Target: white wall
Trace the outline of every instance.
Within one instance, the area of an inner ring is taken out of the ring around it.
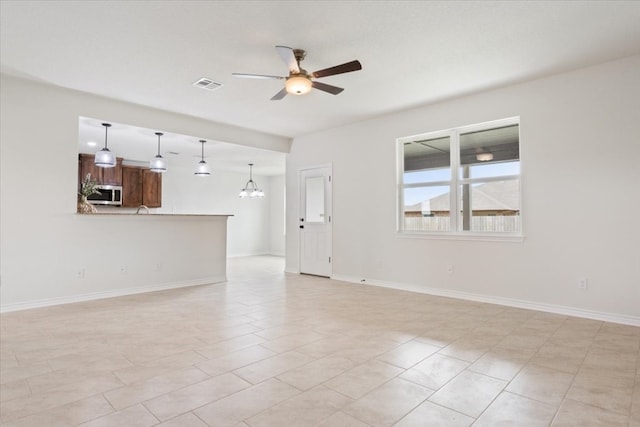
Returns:
[[[373,282],[390,286],[567,312],[636,324],[640,324],[640,83],[640,55],[625,59],[521,84],[477,94],[301,137],[295,139],[287,162],[287,271],[298,271],[298,168],[333,162],[333,276],[347,280]],[[459,241],[402,238],[396,235],[396,166],[395,140],[399,137],[520,115],[524,242]],[[587,292],[578,289],[577,280],[584,277],[590,281]],[[449,264],[455,267],[453,277],[446,274]]]
[[[266,195],[269,201],[269,255],[285,256],[285,176],[284,174],[279,176],[273,176],[269,177]]]
[[[227,249],[229,257],[271,254],[284,255],[283,247],[272,241],[271,234],[282,234],[284,217],[283,209],[272,209],[282,203],[284,190],[284,183],[281,188],[271,188],[271,180],[279,177],[269,177],[253,174],[254,181],[265,191],[266,197],[262,199],[241,199],[237,196],[248,180],[248,170],[245,174],[213,170],[208,178],[195,177],[191,168],[170,167],[163,175],[163,207],[155,209],[155,213],[177,213],[210,214],[227,213],[233,215],[228,222],[228,240]],[[274,222],[276,227],[271,227]]]
[[[117,229],[110,221],[95,221],[91,226],[79,225],[76,213],[78,116],[100,117],[106,120],[150,128],[161,128],[169,132],[287,152],[290,144],[288,139],[90,95],[2,75],[0,84],[0,295],[2,306],[20,304],[38,300],[115,293],[137,286],[150,286],[167,281],[156,273],[154,263],[142,258],[148,253],[159,250],[154,240],[136,247],[136,252],[125,250],[133,224]],[[95,271],[87,270],[84,280],[78,281],[75,277],[77,267],[81,267],[81,260],[107,260],[125,254],[131,267],[124,281],[122,275],[116,280],[102,280]],[[200,257],[187,258],[171,272],[170,282],[194,281],[193,272],[200,271]],[[247,179],[239,175],[233,185],[238,192]],[[268,237],[264,237],[256,251],[268,251]],[[232,179],[227,177],[229,187]]]

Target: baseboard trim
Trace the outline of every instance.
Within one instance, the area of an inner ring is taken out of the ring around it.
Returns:
[[[223,282],[227,280],[226,276],[214,276],[191,280],[187,281],[173,282],[141,287],[119,289],[85,294],[39,300],[10,304],[0,305],[0,313],[4,313],[51,306],[74,303],[116,297],[144,293],[173,289],[195,286],[218,283]]]
[[[640,317],[629,316],[595,311],[587,310],[578,308],[547,304],[515,299],[492,296],[428,287],[424,287],[413,284],[380,281],[340,275],[334,275],[330,279],[340,281],[407,291],[479,302],[495,304],[565,315],[609,322],[634,326],[640,326]]]
[[[269,252],[260,252],[252,253],[254,252],[250,253],[239,253],[229,254],[228,253],[227,258],[240,258],[249,257],[268,256],[272,256],[273,254]],[[279,255],[275,255],[273,256],[277,256]]]

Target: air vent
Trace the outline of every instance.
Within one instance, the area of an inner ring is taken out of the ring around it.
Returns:
[[[212,91],[217,89],[223,85],[222,83],[216,82],[208,78],[202,78],[193,83],[194,86],[202,88],[208,90]]]

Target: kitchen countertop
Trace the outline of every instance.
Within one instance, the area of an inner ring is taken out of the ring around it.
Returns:
[[[160,219],[164,218],[168,219],[172,218],[179,219],[208,219],[230,217],[235,216],[232,214],[180,214],[160,213],[156,214],[138,213],[140,214],[132,213],[100,213],[86,214],[74,213],[75,218],[90,218],[115,219],[119,218],[124,219],[130,219],[133,217],[150,217]]]
[[[88,214],[82,214],[76,213],[76,215],[83,216],[207,216],[205,217],[214,216],[235,216],[232,214],[182,214],[160,213],[148,213],[150,214],[144,213],[117,213],[101,212],[96,213]]]

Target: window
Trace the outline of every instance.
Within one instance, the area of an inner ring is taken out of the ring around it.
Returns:
[[[402,138],[398,140],[399,183],[398,188],[399,211],[398,230],[403,233],[425,233],[451,235],[521,235],[519,129],[518,117],[493,122]]]

